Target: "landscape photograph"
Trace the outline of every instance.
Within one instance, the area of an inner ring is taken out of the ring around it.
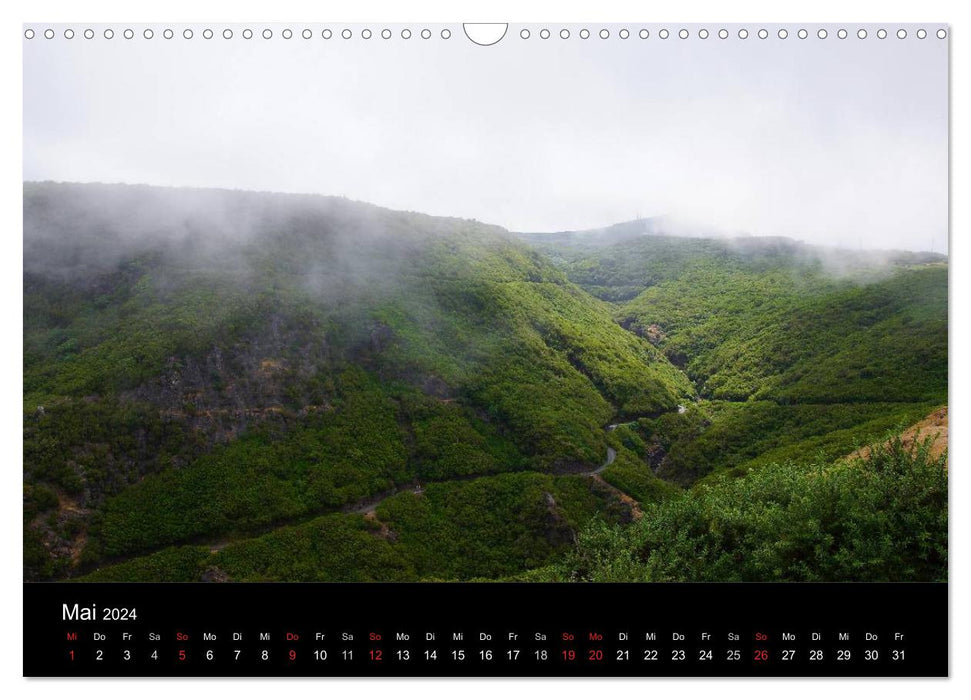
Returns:
[[[308,39],[202,38],[66,41],[25,43],[23,229],[23,570],[25,582],[936,582],[948,580],[948,144],[946,51],[932,37],[876,45],[873,39],[667,39],[613,26],[584,40],[573,27],[547,41],[516,29],[494,46],[477,46],[460,32],[389,30],[389,39],[331,38],[314,25]]]

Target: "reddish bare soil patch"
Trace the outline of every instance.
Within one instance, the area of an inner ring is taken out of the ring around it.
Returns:
[[[930,456],[935,459],[939,457],[946,452],[948,445],[948,407],[944,406],[930,414],[926,418],[907,429],[899,436],[904,447],[909,450],[916,444],[931,439]],[[868,445],[848,455],[847,459],[865,458],[870,455],[872,447]]]
[[[598,482],[604,489],[608,491],[621,502],[628,506],[630,509],[632,520],[639,520],[643,515],[640,505],[640,503],[624,492],[605,481],[599,474],[595,474],[590,477]]]

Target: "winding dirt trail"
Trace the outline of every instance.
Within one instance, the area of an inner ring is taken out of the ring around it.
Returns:
[[[378,506],[387,499],[402,492],[422,493],[423,485],[418,480],[397,485],[387,490],[332,510],[303,514],[294,518],[282,519],[244,535],[243,538],[256,537],[281,527],[300,524],[329,513],[352,513],[374,518]],[[613,448],[607,445],[605,461],[593,470],[577,474],[602,480],[599,475],[614,463],[618,452]],[[201,542],[212,553],[216,553],[234,542],[239,537],[223,537],[213,542]],[[467,480],[491,476],[501,472],[464,475],[448,479],[441,482],[433,481],[425,483],[442,483]],[[619,424],[611,424],[604,429],[608,432],[613,431]],[[609,488],[617,490],[614,486]],[[602,482],[607,486],[607,482]]]
[[[404,483],[384,492],[369,497],[360,501],[342,507],[340,511],[346,513],[373,514],[378,506],[386,499],[405,491],[410,491],[417,494],[421,493],[423,488],[420,482]],[[588,472],[584,472],[583,476],[595,476],[601,473],[615,461],[617,454],[615,449],[608,446],[606,450],[606,460],[596,468]],[[454,478],[446,481],[465,480],[460,478]],[[611,430],[617,426],[611,425],[606,429]],[[473,478],[486,475],[469,475]]]
[[[586,473],[587,476],[594,476],[599,474],[602,472],[615,461],[617,453],[615,449],[608,446],[607,451],[606,459],[604,463],[592,471]]]
[[[332,512],[351,513],[374,516],[377,508],[383,501],[397,494],[408,491],[418,494],[422,492],[423,488],[420,482],[410,482],[371,496],[356,502],[345,505]],[[596,468],[590,471],[581,473],[582,476],[596,477],[615,461],[617,454],[615,449],[608,446],[606,450],[606,460]],[[215,553],[232,543],[232,539],[222,539],[207,545],[211,553]],[[289,524],[296,524],[321,516],[319,513],[308,517],[301,517],[292,523],[275,523],[264,530],[264,532]],[[446,482],[489,476],[489,474],[478,474],[456,479],[450,479]],[[607,431],[613,430],[617,425],[609,425]],[[264,533],[257,533],[248,536],[257,536]]]

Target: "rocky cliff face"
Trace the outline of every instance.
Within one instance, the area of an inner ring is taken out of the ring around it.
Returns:
[[[124,400],[143,402],[156,406],[164,418],[181,421],[191,430],[205,435],[210,442],[225,442],[233,439],[253,425],[266,420],[285,420],[289,417],[302,417],[312,412],[329,410],[330,386],[325,370],[333,365],[334,359],[326,335],[317,329],[297,328],[280,314],[269,316],[263,325],[239,341],[228,345],[214,345],[203,356],[170,356],[161,375],[122,395]]]

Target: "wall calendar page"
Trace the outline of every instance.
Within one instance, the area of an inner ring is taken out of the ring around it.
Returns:
[[[948,677],[949,43],[947,23],[108,23],[73,21],[23,24],[22,361],[24,677]]]

